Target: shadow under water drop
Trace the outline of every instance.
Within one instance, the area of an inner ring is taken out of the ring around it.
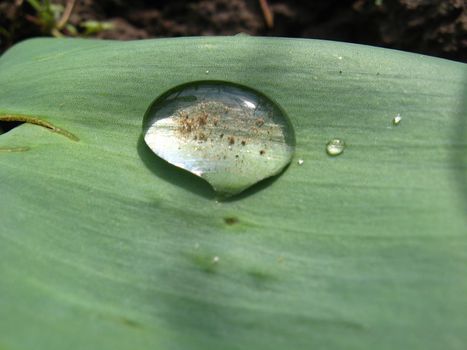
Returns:
[[[221,197],[221,202],[233,202],[244,199],[264,190],[265,189],[270,186],[281,177],[284,172],[286,172],[290,165],[289,163],[281,172],[273,176],[264,179],[246,189],[242,192],[237,194],[230,197]]]
[[[153,173],[161,179],[207,199],[215,199],[224,202],[232,202],[246,198],[268,187],[276,181],[288,168],[290,164],[285,167],[279,174],[262,180],[238,194],[228,197],[223,196],[215,192],[209,183],[203,179],[183,169],[169,163],[155,154],[145,143],[143,135],[138,138],[137,149],[138,154],[146,167]]]
[[[141,135],[138,140],[137,148],[138,154],[146,167],[162,180],[185,189],[193,193],[208,199],[212,199],[216,198],[216,194],[210,185],[204,180],[196,176],[185,170],[175,166],[167,162],[155,154],[146,144],[142,135]]]

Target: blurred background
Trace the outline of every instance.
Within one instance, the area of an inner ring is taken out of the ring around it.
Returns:
[[[325,39],[365,44],[416,52],[466,62],[467,56],[467,0],[258,0],[200,0],[196,1],[178,0],[153,1],[135,0],[0,0],[0,53],[17,42],[31,37],[46,36],[86,37],[125,40],[165,37],[211,35],[231,35],[242,33],[253,35]]]

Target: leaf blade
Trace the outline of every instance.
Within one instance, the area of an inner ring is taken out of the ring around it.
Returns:
[[[465,220],[460,175],[466,172],[459,160],[466,148],[465,140],[454,135],[463,128],[466,65],[406,53],[345,44],[317,41],[234,37],[172,39],[125,43],[76,40],[30,40],[11,50],[0,59],[0,112],[43,116],[80,137],[77,145],[36,126],[24,125],[0,137],[0,146],[14,143],[32,147],[24,154],[0,155],[2,229],[0,303],[0,310],[13,316],[0,322],[0,335],[6,345],[13,348],[88,348],[91,343],[104,348],[124,348],[133,343],[145,347],[184,348],[310,348],[415,348],[461,348],[467,341],[461,329],[466,325],[465,282]],[[144,112],[152,100],[169,88],[189,81],[206,79],[206,69],[210,79],[231,81],[258,89],[284,107],[296,129],[297,158],[304,158],[304,165],[293,163],[281,177],[233,201],[217,204],[201,182],[157,162],[140,143],[141,125]],[[343,137],[348,147],[343,155],[334,159],[327,157],[323,146],[332,137]],[[399,112],[404,117],[399,127],[391,127],[391,118]],[[229,216],[239,219],[233,226],[224,222]],[[213,256],[220,257],[218,265],[211,265]],[[48,329],[68,337],[53,337]]]

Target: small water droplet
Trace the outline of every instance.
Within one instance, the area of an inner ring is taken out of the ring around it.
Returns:
[[[213,264],[215,264],[219,263],[220,259],[219,256],[214,256],[212,260]]]
[[[217,192],[226,196],[232,195],[242,191],[261,180],[280,173],[291,160],[295,147],[294,131],[287,117],[279,106],[260,93],[249,88],[228,83],[207,81],[187,84],[174,88],[155,100],[146,114],[144,124],[144,140],[151,150],[163,159],[208,181]]]
[[[397,126],[398,125],[399,125],[402,119],[401,115],[398,113],[393,119],[392,121],[393,125]]]
[[[304,162],[304,160],[302,159],[300,159],[297,161],[298,165],[302,165]]]
[[[209,74],[209,70],[206,70],[205,73],[207,76]]]
[[[343,140],[339,139],[333,139],[329,141],[326,146],[326,151],[328,155],[333,156],[337,156],[343,153],[345,146],[345,144]]]

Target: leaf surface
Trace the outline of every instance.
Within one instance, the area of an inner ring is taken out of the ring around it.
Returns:
[[[0,58],[0,115],[15,114],[39,118],[79,137],[79,142],[37,125],[25,124],[0,135],[0,148],[29,147],[28,151],[0,153],[0,349],[405,349],[465,349],[467,342],[467,198],[466,65],[420,55],[349,44],[311,40],[234,37],[164,39],[129,42],[115,42],[67,39],[35,39],[17,45]],[[156,158],[143,143],[141,135],[144,112],[155,98],[178,84],[207,79],[233,82],[258,90],[278,103],[287,113],[296,131],[296,156],[285,172],[228,201],[218,201],[207,183]],[[325,151],[326,142],[338,136],[348,145],[341,156],[329,157]],[[399,127],[390,122],[399,112],[402,117]]]

